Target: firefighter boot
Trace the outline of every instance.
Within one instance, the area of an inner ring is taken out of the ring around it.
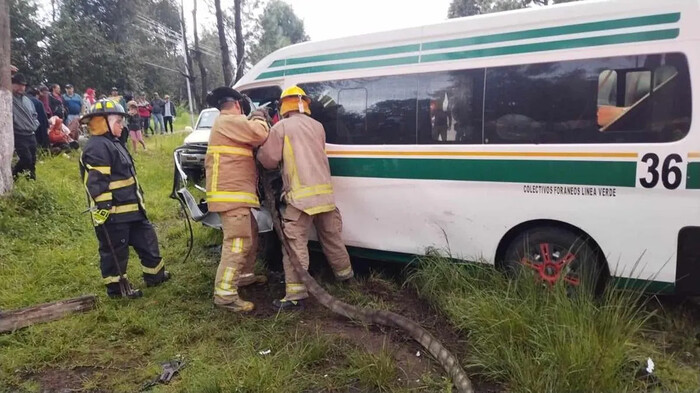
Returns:
[[[113,283],[107,284],[107,290],[108,296],[112,299],[119,299],[124,297],[128,299],[133,299],[140,298],[144,295],[141,290],[133,287],[125,277],[118,283]]]
[[[238,298],[229,303],[216,304],[216,306],[230,311],[243,313],[252,311],[254,308],[254,303]]]
[[[158,286],[171,279],[172,275],[169,271],[163,271],[163,275],[160,281],[156,282],[150,281],[146,281],[146,286],[150,288],[150,287],[154,287]]]
[[[277,299],[273,300],[273,305],[276,309],[280,311],[285,310],[292,310],[299,309],[303,308],[303,300],[288,300],[283,298],[279,300]]]

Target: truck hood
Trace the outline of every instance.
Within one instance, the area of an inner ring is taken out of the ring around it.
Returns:
[[[209,139],[211,129],[199,129],[194,131],[184,139],[184,144],[207,144]]]

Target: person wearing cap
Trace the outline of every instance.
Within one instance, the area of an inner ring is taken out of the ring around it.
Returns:
[[[62,96],[65,106],[67,110],[67,115],[65,120],[65,124],[70,125],[74,120],[78,120],[80,118],[83,106],[83,101],[80,95],[75,93],[74,88],[72,84],[66,84],[65,89],[66,93]]]
[[[220,262],[215,279],[214,298],[215,305],[236,312],[246,312],[254,309],[254,304],[240,298],[237,288],[257,283],[263,284],[267,281],[267,276],[254,274],[254,268],[257,251],[257,225],[250,209],[261,206],[257,195],[257,170],[252,151],[266,140],[269,128],[264,113],[257,111],[252,113],[250,119],[246,116],[250,110],[250,105],[246,98],[234,89],[227,87],[218,87],[208,94],[206,101],[209,106],[218,108],[221,112],[212,126],[205,161],[208,211],[220,213],[224,237]]]
[[[280,100],[280,114],[284,117],[271,128],[269,138],[259,149],[257,158],[266,169],[275,169],[281,165],[284,201],[282,209],[283,226],[282,231],[288,242],[291,250],[289,257],[294,258],[305,270],[309,267],[308,242],[308,232],[312,223],[315,228],[324,253],[334,272],[336,278],[340,281],[350,280],[354,275],[349,256],[341,236],[342,226],[342,217],[335,203],[328,159],[325,152],[325,131],[322,124],[310,117],[310,99],[302,89],[295,85],[282,92]],[[286,292],[284,299],[274,301],[274,306],[282,309],[298,307],[308,296],[308,290],[299,278],[289,260],[285,256],[283,264],[285,274]]]
[[[31,179],[36,179],[35,168],[37,143],[35,137],[35,132],[40,125],[34,104],[25,94],[27,81],[24,75],[20,73],[15,73],[11,78],[12,87],[14,147],[19,160],[12,169],[13,178],[16,179],[19,174],[25,174]]]
[[[165,102],[160,97],[157,92],[153,94],[153,98],[151,102],[152,110],[153,124],[154,132],[160,134],[165,134],[164,119],[164,115],[163,117]]]
[[[117,87],[112,87],[111,92],[109,99],[110,99],[118,103],[122,106],[122,108],[126,107],[126,102],[124,98],[120,95],[119,95]]]
[[[123,124],[126,113],[121,105],[111,100],[104,99],[95,103],[89,112],[80,119],[81,124],[86,124],[91,135],[81,155],[79,166],[87,196],[88,204],[99,245],[100,265],[103,279],[109,298],[122,298],[120,283],[131,289],[125,293],[130,298],[143,296],[141,291],[133,289],[126,279],[121,280],[120,272],[126,273],[129,254],[129,245],[133,247],[140,259],[145,283],[149,287],[156,286],[170,279],[170,273],[165,270],[164,262],[160,254],[157,236],[153,227],[147,217],[142,190],[137,177],[132,157],[118,139],[123,131]],[[115,265],[115,258],[120,265]]]

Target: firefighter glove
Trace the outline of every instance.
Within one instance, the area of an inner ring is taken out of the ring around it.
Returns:
[[[259,109],[254,111],[250,114],[250,119],[260,119],[265,121],[269,124],[271,123],[272,119],[266,109]]]

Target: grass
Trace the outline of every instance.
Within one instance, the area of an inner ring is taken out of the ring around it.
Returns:
[[[78,154],[40,157],[37,182],[20,180],[10,194],[0,198],[0,309],[6,310],[92,293],[98,294],[98,309],[0,336],[0,392],[40,392],[51,386],[87,392],[135,392],[160,372],[160,363],[182,355],[188,364],[170,385],[155,387],[154,392],[426,392],[449,392],[451,384],[442,373],[425,372],[417,376],[397,359],[397,346],[412,344],[389,342],[368,349],[366,343],[336,333],[345,326],[377,336],[362,325],[341,322],[328,332],[313,323],[318,314],[300,313],[243,316],[216,309],[212,303],[212,289],[218,258],[208,247],[221,242],[221,233],[194,224],[195,245],[191,257],[183,263],[188,235],[177,203],[169,198],[172,178],[172,150],[183,142],[184,133],[147,138],[149,150],[135,155],[140,182],[144,187],[149,216],[156,228],[165,262],[176,278],[161,288],[146,288],[136,279],[140,276],[138,260],[132,252],[128,273],[145,292],[144,298],[134,301],[113,301],[106,298],[99,274],[97,244],[89,217],[83,213],[86,205],[83,188],[78,175]],[[438,257],[428,257],[409,282],[459,329],[469,345],[462,363],[468,366],[468,372],[513,392],[690,392],[699,390],[697,367],[700,363],[694,318],[681,309],[660,309],[644,302],[636,292],[609,291],[602,302],[585,296],[567,297],[562,287],[547,291],[529,281],[508,282],[502,275],[485,266],[462,267]],[[391,295],[401,286],[375,275],[361,279],[358,288],[326,284],[330,292],[354,304],[386,309],[397,307]],[[658,365],[653,378],[638,376],[648,356]]]
[[[186,126],[193,127],[192,125],[191,118],[189,112],[189,108],[186,106],[178,106],[176,110],[177,115],[173,123],[174,130],[179,131],[184,130]],[[194,113],[193,116],[195,121],[197,120],[198,113]]]
[[[506,385],[508,390],[517,393],[542,392],[615,392],[645,391],[682,392],[699,391],[698,373],[644,339],[644,333],[650,326],[654,315],[647,306],[640,292],[608,289],[602,297],[597,299],[585,293],[570,296],[562,285],[549,289],[537,284],[529,276],[510,280],[489,266],[479,265],[461,266],[449,263],[444,257],[430,256],[423,260],[421,266],[409,279],[421,294],[447,315],[450,320],[469,338],[469,356],[464,361],[470,372]],[[657,363],[652,377],[646,377],[644,370],[648,356]]]
[[[337,392],[360,386],[372,386],[371,391],[410,392],[416,387],[429,392],[430,379],[439,380],[440,376],[428,375],[425,382],[407,387],[386,371],[392,369],[390,352],[369,353],[358,343],[308,326],[309,315],[304,313],[284,313],[268,316],[241,316],[213,307],[213,283],[218,259],[208,247],[221,242],[221,233],[194,224],[195,247],[189,260],[183,263],[188,235],[177,203],[169,198],[172,178],[172,149],[181,144],[184,134],[147,138],[148,150],[134,155],[140,182],[144,188],[149,217],[155,226],[167,268],[175,274],[172,281],[159,288],[147,288],[140,282],[140,268],[135,253],[131,255],[127,273],[144,292],[144,298],[134,301],[113,301],[106,297],[99,273],[97,243],[89,217],[84,213],[86,201],[78,170],[78,154],[41,157],[35,182],[20,179],[10,194],[0,199],[0,309],[7,310],[93,293],[98,295],[98,306],[95,310],[0,336],[0,392],[38,392],[52,384],[54,389],[67,387],[65,382],[44,380],[52,375],[72,375],[75,380],[69,387],[78,391],[133,392],[160,373],[160,363],[181,356],[189,363],[170,385],[154,388],[158,392]],[[363,300],[356,293],[352,299]],[[270,355],[259,354],[269,349]]]

